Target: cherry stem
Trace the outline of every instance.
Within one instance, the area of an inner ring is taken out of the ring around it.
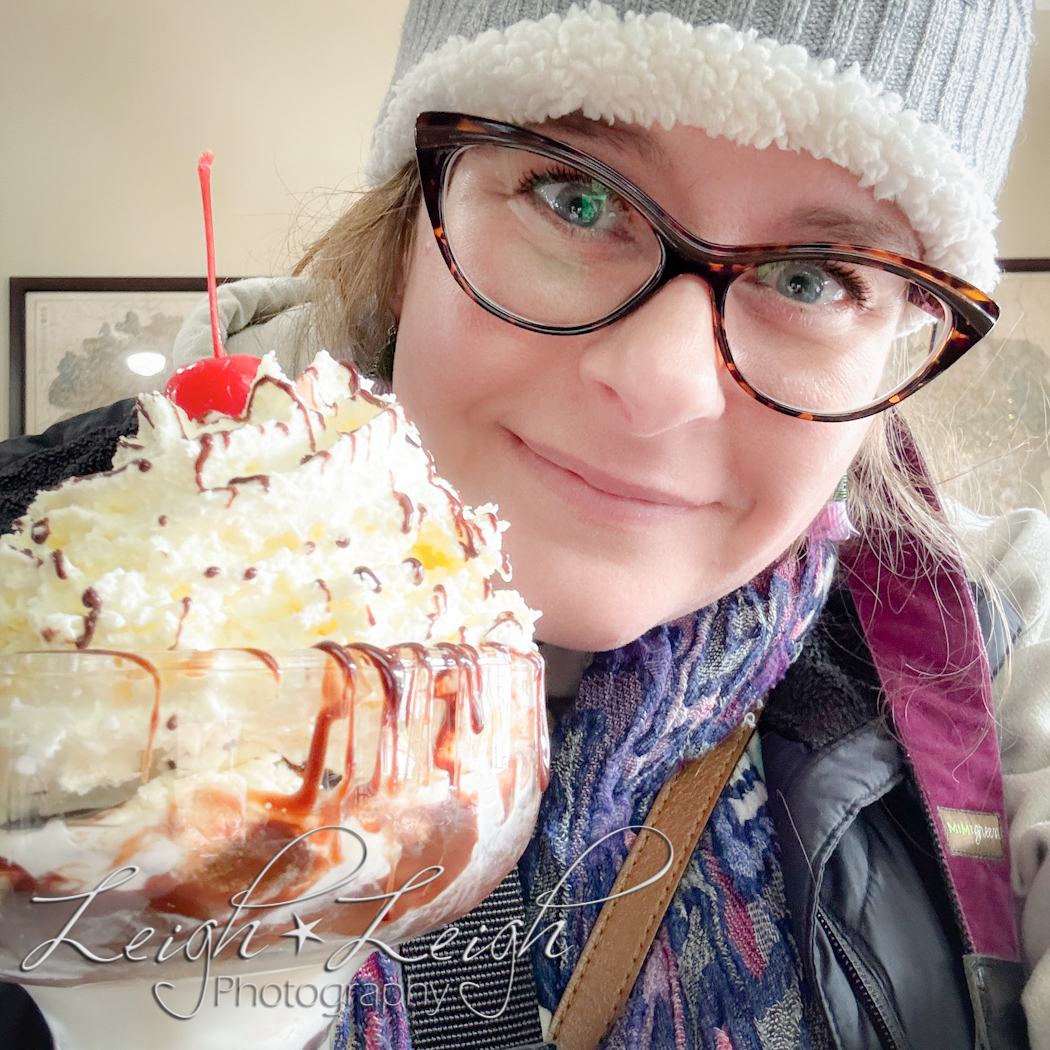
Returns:
[[[201,187],[204,215],[207,263],[207,281],[214,355],[217,359],[226,357],[222,342],[217,299],[217,289],[210,179],[212,164],[214,160],[214,153],[206,150],[201,156],[198,163],[198,171]]]

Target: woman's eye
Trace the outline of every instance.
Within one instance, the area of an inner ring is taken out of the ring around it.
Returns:
[[[589,229],[599,225],[603,219],[608,222],[613,216],[612,192],[597,180],[551,181],[537,184],[535,191],[562,220],[580,228]]]
[[[844,286],[846,282],[839,279],[822,266],[807,262],[781,262],[762,265],[756,268],[757,280],[793,302],[803,305],[823,305],[845,301],[851,296],[852,290]]]

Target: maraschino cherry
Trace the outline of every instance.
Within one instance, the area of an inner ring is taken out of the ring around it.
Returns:
[[[207,258],[207,278],[214,357],[197,361],[176,371],[165,386],[164,394],[184,410],[192,420],[201,421],[211,411],[238,418],[244,412],[253,381],[260,363],[259,359],[249,355],[227,355],[223,347],[218,312],[210,176],[214,155],[210,150],[201,155],[198,165],[204,212]]]

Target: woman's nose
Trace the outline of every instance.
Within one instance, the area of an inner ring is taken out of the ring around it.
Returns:
[[[713,302],[708,286],[699,278],[685,274],[668,283],[657,294],[625,318],[594,333],[580,360],[580,377],[604,399],[611,410],[620,413],[628,430],[640,436],[653,436],[697,419],[718,417],[725,410],[724,383],[731,382],[716,344]]]

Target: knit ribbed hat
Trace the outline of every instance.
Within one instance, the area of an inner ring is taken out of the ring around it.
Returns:
[[[377,124],[369,164],[369,179],[380,182],[412,158],[414,118],[424,110],[450,110],[518,123],[536,123],[580,110],[588,118],[670,126],[681,122],[740,144],[802,150],[848,169],[879,197],[896,203],[924,242],[926,260],[989,291],[996,284],[995,204],[1022,113],[1031,41],[1031,0],[593,0],[585,5],[559,0],[410,0],[394,77]]]

